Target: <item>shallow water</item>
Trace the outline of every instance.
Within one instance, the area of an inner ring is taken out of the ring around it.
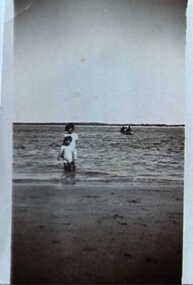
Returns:
[[[59,164],[56,158],[62,141],[64,126],[58,125],[14,125],[14,181],[41,182],[49,182],[71,184],[113,184],[138,183],[142,184],[147,183],[162,183],[167,184],[176,181],[183,182],[184,166],[184,128],[146,127],[138,127],[134,128],[134,135],[130,136],[121,135],[119,131],[119,127],[101,126],[77,126],[75,131],[79,134],[77,169],[76,173],[64,173],[61,162]]]

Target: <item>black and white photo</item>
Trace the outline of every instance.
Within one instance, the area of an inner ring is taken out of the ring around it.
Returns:
[[[186,1],[174,0],[120,0],[82,0],[78,1],[60,0],[15,0],[14,116],[13,133],[13,185],[12,280],[14,284],[137,284],[180,284],[182,271],[183,197],[184,191],[184,97],[185,59],[185,17]]]

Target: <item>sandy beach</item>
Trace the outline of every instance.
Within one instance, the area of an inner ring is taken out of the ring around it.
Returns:
[[[14,183],[13,206],[12,280],[14,284],[60,284],[69,283],[73,284],[114,283],[124,284],[133,283],[165,283],[180,284],[181,272],[183,186],[182,181],[164,185],[156,186],[146,183],[143,187],[135,185],[127,186],[83,186],[56,184],[36,184]]]

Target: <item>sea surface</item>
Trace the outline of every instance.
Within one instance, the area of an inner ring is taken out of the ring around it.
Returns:
[[[158,185],[179,182],[183,183],[184,169],[184,127],[133,127],[134,135],[127,136],[120,134],[119,127],[105,126],[76,126],[76,133],[80,136],[77,147],[78,151],[77,168],[76,173],[65,173],[62,164],[57,161],[57,154],[61,146],[64,130],[64,126],[60,125],[14,125],[14,160],[13,164],[14,176],[14,182],[41,182],[84,185],[98,184],[102,185],[133,184],[157,183]]]

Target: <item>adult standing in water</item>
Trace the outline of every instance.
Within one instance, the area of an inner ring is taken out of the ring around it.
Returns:
[[[79,134],[75,133],[75,128],[74,124],[70,123],[66,125],[65,129],[64,138],[67,136],[69,136],[73,139],[72,140],[70,145],[72,149],[72,162],[73,170],[75,170],[75,164],[77,157],[77,151],[76,144],[78,140],[78,135]]]

